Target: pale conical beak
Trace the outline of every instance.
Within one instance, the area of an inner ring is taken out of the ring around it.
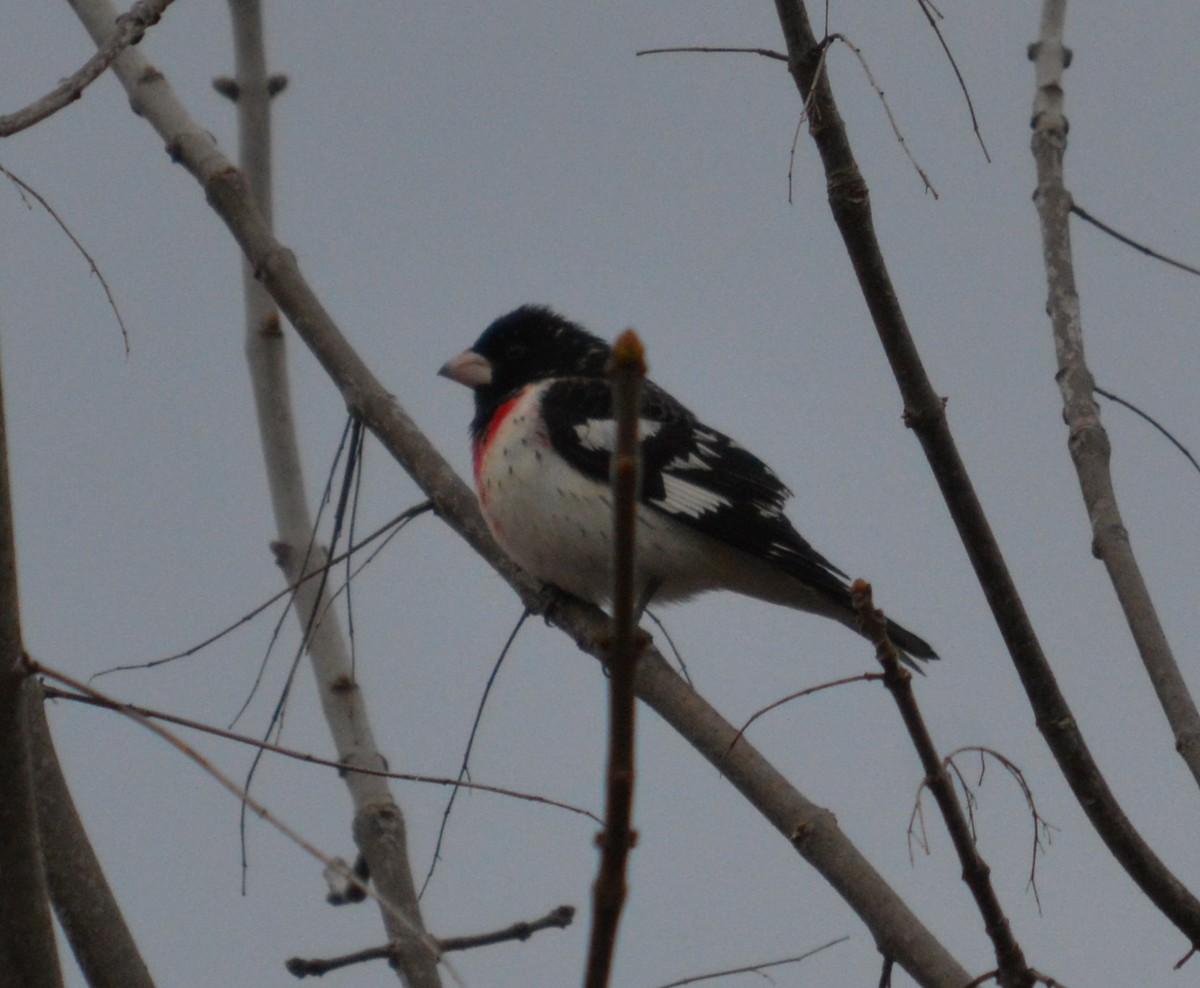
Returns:
[[[438,372],[439,375],[473,389],[490,384],[492,380],[492,367],[490,361],[475,351],[468,349],[445,363]]]

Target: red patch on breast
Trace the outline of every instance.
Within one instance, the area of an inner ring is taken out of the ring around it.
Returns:
[[[476,482],[476,487],[481,503],[486,503],[486,493],[483,486],[480,482],[480,474],[483,460],[496,434],[525,392],[521,391],[501,404],[496,410],[489,423],[486,431],[479,441],[474,444],[473,453],[473,471]]]

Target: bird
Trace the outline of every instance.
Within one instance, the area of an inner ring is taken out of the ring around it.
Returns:
[[[612,514],[610,459],[615,442],[609,343],[545,305],[523,305],[493,321],[470,347],[444,364],[438,374],[474,391],[474,415],[470,427],[474,480],[481,511],[495,540],[518,565],[540,581],[600,606],[611,598]],[[862,634],[851,600],[849,578],[802,537],[783,511],[792,493],[772,469],[736,441],[709,425],[648,378],[641,387],[639,418],[641,481],[637,519],[637,579],[642,604],[682,601],[705,592],[722,589],[828,617]],[[908,666],[939,657],[924,639],[889,619],[888,634]]]

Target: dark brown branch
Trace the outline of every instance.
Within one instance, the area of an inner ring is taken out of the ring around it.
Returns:
[[[511,941],[525,942],[536,932],[548,929],[567,929],[573,921],[575,908],[569,905],[560,905],[545,916],[533,921],[522,921],[500,930],[483,934],[446,938],[439,940],[439,946],[444,953],[471,949]]]
[[[154,984],[81,822],[59,763],[44,711],[44,697],[62,692],[51,688],[27,689],[27,711],[37,812],[50,896],[57,917],[73,955],[90,988],[154,988]]]
[[[540,919],[515,923],[501,930],[477,935],[448,938],[437,941],[442,953],[465,950],[510,941],[524,942],[537,932],[547,929],[566,929],[573,921],[575,910],[571,905],[561,905]],[[334,970],[373,960],[386,960],[396,964],[402,955],[403,947],[393,943],[331,958],[290,958],[285,963],[286,970],[296,977],[322,976]]]
[[[790,69],[803,101],[815,90],[812,135],[825,168],[831,210],[846,247],[877,332],[904,401],[905,418],[918,437],[1027,694],[1039,728],[1083,810],[1112,853],[1146,894],[1195,943],[1200,944],[1200,903],[1152,852],[1121,808],[1096,765],[1043,652],[949,428],[943,402],[931,384],[904,317],[873,226],[868,189],[857,164],[826,75],[816,73],[822,51],[800,0],[775,0],[787,44]]]
[[[137,0],[128,12],[117,17],[114,34],[82,67],[60,83],[55,89],[28,106],[11,114],[0,116],[0,137],[6,137],[28,128],[47,118],[81,97],[85,89],[104,72],[125,48],[139,43],[147,29],[157,23],[172,0]]]
[[[21,636],[7,436],[2,380],[0,375],[0,979],[23,988],[60,988],[62,980],[52,921],[34,798],[29,735],[26,719],[26,691],[37,688],[28,678]]]
[[[609,983],[619,921],[627,893],[627,860],[636,838],[631,824],[635,781],[635,680],[640,649],[645,640],[638,635],[636,604],[636,536],[640,470],[638,423],[641,387],[646,371],[643,347],[634,330],[626,330],[614,343],[611,372],[616,439],[611,466],[611,485],[613,493],[613,609],[611,639],[607,664],[609,672],[609,743],[606,776],[606,807],[604,828],[598,840],[601,855],[593,892],[593,913],[584,981],[585,988],[605,988]]]
[[[971,892],[984,923],[985,931],[992,942],[1000,972],[999,983],[1005,988],[1028,988],[1034,983],[1029,968],[990,880],[990,869],[979,852],[971,825],[956,794],[947,766],[940,756],[918,706],[912,686],[912,674],[901,664],[896,647],[889,639],[883,614],[874,608],[870,585],[861,579],[851,585],[852,602],[863,630],[876,647],[876,656],[884,672],[884,683],[893,697],[925,773],[924,784],[934,796],[962,866],[962,879]]]

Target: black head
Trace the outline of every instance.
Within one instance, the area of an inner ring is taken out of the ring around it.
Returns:
[[[472,347],[445,364],[438,373],[475,390],[477,415],[481,415],[530,383],[554,377],[598,377],[607,375],[611,349],[607,343],[545,306],[525,305],[499,318],[485,330]]]

